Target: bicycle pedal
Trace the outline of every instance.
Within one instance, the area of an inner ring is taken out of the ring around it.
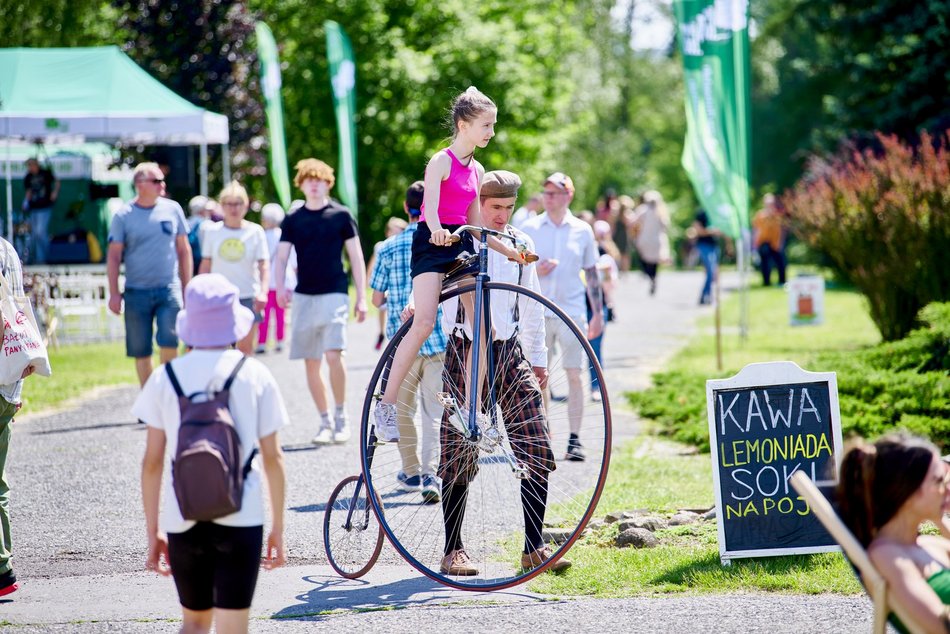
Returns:
[[[470,438],[469,431],[464,418],[455,398],[449,392],[438,392],[436,395],[437,400],[441,406],[449,412],[449,420],[459,433],[466,438]]]
[[[523,463],[518,463],[512,466],[512,470],[516,478],[520,480],[524,480],[528,479],[530,474],[528,469]]]

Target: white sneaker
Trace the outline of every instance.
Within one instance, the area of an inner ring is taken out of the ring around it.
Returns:
[[[334,433],[330,426],[324,424],[320,429],[317,435],[312,440],[312,444],[329,444],[334,442]]]
[[[333,442],[339,444],[347,442],[351,436],[350,428],[348,423],[344,417],[342,424],[338,420],[333,436]]]
[[[378,439],[383,442],[395,442],[399,440],[399,432],[395,405],[382,402],[378,402],[375,408],[374,413],[375,430]]]

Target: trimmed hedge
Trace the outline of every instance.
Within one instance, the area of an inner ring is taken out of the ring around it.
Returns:
[[[855,352],[818,353],[807,366],[837,371],[842,428],[845,437],[854,434],[872,438],[895,428],[902,428],[928,437],[944,450],[950,448],[950,303],[934,303],[924,308],[919,315],[922,326],[900,340],[884,343]],[[709,452],[709,438],[705,394],[705,380],[711,377],[698,373],[676,370],[654,374],[654,387],[644,391],[627,394],[630,401],[642,416],[658,421],[662,434]]]

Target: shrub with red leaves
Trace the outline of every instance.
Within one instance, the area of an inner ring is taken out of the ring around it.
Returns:
[[[924,132],[918,146],[910,146],[892,136],[878,135],[880,148],[847,152],[829,161],[814,160],[802,180],[782,198],[796,234],[810,245],[826,253],[845,277],[868,298],[872,318],[885,340],[900,339],[913,328],[919,310],[931,301],[950,301],[950,134],[937,141]]]

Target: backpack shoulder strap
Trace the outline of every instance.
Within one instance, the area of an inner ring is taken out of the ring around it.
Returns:
[[[167,375],[178,397],[183,397],[185,396],[180,384],[173,370],[170,362],[165,364],[165,366]]]
[[[258,448],[256,445],[252,450],[243,468],[242,473],[242,478],[246,479],[252,468],[252,463],[254,458],[258,452]]]
[[[236,365],[224,384],[221,391],[229,390],[237,374],[247,359],[247,357],[242,355],[242,357]]]

